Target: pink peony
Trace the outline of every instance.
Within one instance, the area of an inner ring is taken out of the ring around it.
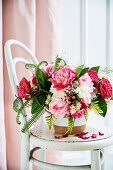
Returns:
[[[110,97],[112,94],[112,87],[108,79],[103,79],[98,83],[97,84],[97,89],[98,93],[100,93],[102,98],[105,99],[111,98]]]
[[[23,77],[19,84],[19,87],[17,87],[18,95],[20,98],[25,98],[27,100],[29,96],[28,94],[32,93],[31,92],[31,88],[30,81],[29,83],[25,77]]]
[[[57,90],[61,90],[65,88],[69,85],[69,86],[73,87],[73,84],[72,83],[75,78],[77,74],[77,72],[73,70],[73,69],[68,66],[64,66],[66,67],[61,67],[60,70],[56,71],[52,76],[51,81],[54,85],[53,87],[57,89]]]
[[[88,74],[87,72],[86,74],[85,74],[78,79],[79,84],[81,85],[86,84],[89,88],[91,93],[92,91],[93,93],[93,84],[92,80]]]
[[[50,76],[52,76],[53,72],[53,69],[54,65],[52,64],[48,64],[46,67],[45,64],[43,64],[40,66],[40,70],[41,69]]]
[[[48,76],[52,76],[53,72],[53,69],[54,65],[52,64],[48,64],[46,67],[46,72],[50,75]]]
[[[94,83],[98,81],[98,76],[97,75],[98,73],[96,71],[92,70],[89,69],[88,72],[87,72],[90,77]]]
[[[65,113],[66,115],[67,109],[68,104],[66,102],[59,98],[56,99],[50,102],[49,107],[49,112],[51,112],[56,118],[60,118],[64,117]]]

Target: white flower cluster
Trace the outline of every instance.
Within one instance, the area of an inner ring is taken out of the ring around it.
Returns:
[[[75,89],[76,94],[77,92],[79,97],[84,99],[85,101],[89,101],[87,100],[91,99],[91,93],[90,89],[87,85],[87,84],[84,83],[83,85],[78,85],[80,86]]]
[[[66,95],[65,90],[66,89],[63,89],[59,91],[57,91],[54,87],[53,89],[53,84],[50,89],[50,92],[53,93],[53,94],[52,98],[62,98],[64,100]]]
[[[49,93],[48,95],[45,103],[48,105],[50,103],[51,99],[51,95]]]
[[[71,115],[72,114],[76,113],[76,111],[79,111],[81,107],[81,103],[77,101],[76,102],[76,106],[72,104],[70,107],[71,110],[70,111]]]

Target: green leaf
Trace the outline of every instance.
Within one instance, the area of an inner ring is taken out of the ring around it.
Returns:
[[[105,117],[105,116],[107,112],[107,104],[105,100],[100,97],[102,96],[98,96],[97,100],[100,102],[98,104],[100,108],[100,109],[104,112],[99,114],[104,117]]]
[[[36,67],[35,70],[36,76],[36,80],[39,85],[43,88],[44,88],[45,84],[45,79],[46,79],[42,73],[39,67]]]
[[[89,67],[85,68],[81,71],[79,78],[80,77],[86,73],[87,73],[87,72],[89,69]]]
[[[81,71],[82,73],[83,67],[85,65],[80,65],[82,66],[79,66],[75,69],[77,73],[76,79],[78,79],[80,75]]]
[[[88,119],[88,113],[87,109],[84,115],[87,122]]]
[[[58,56],[57,54],[56,58],[53,70],[54,72],[59,70],[60,68],[59,64],[60,64],[61,61],[63,61],[64,65],[63,66],[67,65],[66,64],[65,60],[63,60],[63,59],[58,57]]]
[[[113,95],[112,93],[110,100],[113,100]]]
[[[90,70],[93,70],[97,72],[99,71],[100,66],[98,66],[90,68]]]
[[[98,112],[101,116],[105,117],[107,110],[107,106],[106,101],[102,98],[101,97],[99,94],[96,98],[97,99],[93,99],[93,101],[91,103],[91,107],[94,111]]]
[[[25,65],[26,70],[27,69],[32,68],[36,68],[37,65],[28,63],[28,64]]]
[[[30,118],[28,122],[27,120],[27,122],[24,126],[21,131],[24,133],[31,127],[34,122],[36,122],[36,119],[37,121],[40,117],[40,116],[44,114],[44,106],[42,106],[36,114],[32,115],[31,120]]]
[[[32,105],[31,108],[31,113],[34,114],[38,112],[42,107],[44,105],[45,99],[45,94],[43,93],[37,97],[35,96],[33,99]]]

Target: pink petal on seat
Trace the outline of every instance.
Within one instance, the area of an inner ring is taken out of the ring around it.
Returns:
[[[104,135],[104,133],[98,132],[100,136]]]
[[[92,133],[91,138],[97,138],[98,134],[93,134]]]
[[[65,134],[60,136],[55,136],[56,139],[61,139],[69,136],[67,135],[69,134]]]
[[[85,139],[89,139],[90,137],[83,136],[80,138]]]

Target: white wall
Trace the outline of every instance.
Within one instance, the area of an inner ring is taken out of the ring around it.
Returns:
[[[113,62],[113,10],[113,0],[63,0],[63,46],[62,51],[67,53],[69,57],[69,62],[73,64],[79,64],[84,63],[84,57],[86,61],[87,66],[88,65],[100,65],[104,67],[109,64],[112,68]]]
[[[62,53],[66,53],[63,58],[68,57],[68,63],[74,65],[83,64],[85,59],[85,64],[88,66],[101,65],[99,66],[104,67],[108,66],[113,67],[113,0],[63,0],[63,40]],[[64,159],[64,163],[75,164],[79,164],[81,159],[84,155],[82,162],[85,164],[85,162],[90,162],[90,156],[89,152],[84,152],[84,154],[80,152],[76,153],[70,153],[65,152],[63,155]],[[94,115],[89,116],[88,123],[90,125],[104,125],[104,120],[102,117],[98,117],[96,114],[92,114]],[[113,165],[112,161],[113,157],[113,148],[109,148],[110,152],[106,151],[111,155],[106,157],[105,170],[109,170],[113,169]],[[105,121],[105,122],[108,121],[108,117]]]

